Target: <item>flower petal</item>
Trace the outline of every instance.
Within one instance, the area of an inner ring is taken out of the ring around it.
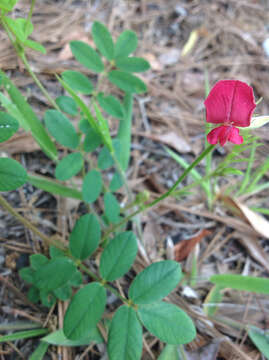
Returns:
[[[221,80],[213,87],[204,103],[206,108],[206,121],[210,123],[218,124],[220,123],[229,124],[242,127],[246,127],[250,125],[251,116],[256,106],[252,88],[245,83],[238,80]]]
[[[223,128],[225,128],[225,126],[220,126],[216,128],[215,128],[209,132],[207,136],[207,140],[210,144],[214,145],[218,143],[220,136],[221,138],[221,133],[223,132]]]
[[[243,143],[243,137],[239,135],[239,130],[238,128],[232,127],[228,137],[228,141],[229,141],[235,144],[239,144]]]

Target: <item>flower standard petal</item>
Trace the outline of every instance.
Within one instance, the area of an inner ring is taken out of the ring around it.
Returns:
[[[251,116],[256,106],[252,88],[245,83],[238,80],[221,80],[213,87],[204,103],[206,108],[206,122],[217,124],[223,123],[228,125],[229,124],[242,127],[246,127],[250,125]]]

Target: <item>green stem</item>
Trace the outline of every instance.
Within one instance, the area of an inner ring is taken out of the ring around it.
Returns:
[[[59,242],[50,238],[43,234],[29,221],[18,213],[0,194],[0,205],[12,215],[17,219],[26,227],[29,229],[45,242],[48,246],[53,245],[62,250],[66,249],[65,248],[62,243]]]
[[[40,89],[48,101],[56,110],[60,111],[60,109],[56,103],[49,94],[40,81],[32,70],[29,64],[24,52],[20,53],[17,52],[17,55],[20,57],[24,64],[27,70],[35,82],[36,84]]]
[[[28,24],[31,20],[33,11],[36,1],[37,0],[32,0],[30,10],[27,17],[27,22]]]
[[[214,149],[215,145],[209,145],[203,152],[200,156],[195,159],[192,164],[188,167],[174,184],[168,191],[157,198],[153,201],[149,203],[144,205],[134,212],[125,218],[120,222],[112,227],[109,231],[105,233],[102,239],[102,242],[106,240],[109,235],[114,232],[123,225],[135,216],[144,211],[154,206],[172,194],[177,187],[189,173],[192,169],[202,161],[204,157],[205,157]]]
[[[103,279],[101,279],[87,268],[85,265],[81,264],[79,266],[82,271],[86,273],[92,278],[98,282],[99,282],[106,288],[115,295],[122,300],[123,303],[129,304],[128,299],[125,298],[119,294],[119,292],[109,285],[110,284],[104,283]]]

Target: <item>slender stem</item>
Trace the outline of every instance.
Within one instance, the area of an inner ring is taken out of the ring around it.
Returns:
[[[88,269],[85,265],[81,264],[79,266],[81,270],[88,274],[89,276],[98,282],[99,282],[106,288],[115,295],[123,301],[121,302],[128,304],[128,299],[127,299],[120,295],[120,293],[108,284],[103,282],[104,281]]]
[[[120,222],[112,227],[110,230],[105,233],[102,239],[102,242],[106,240],[108,236],[119,228],[135,216],[144,211],[154,206],[172,194],[177,187],[195,166],[202,161],[202,159],[214,149],[215,145],[209,145],[200,156],[195,159],[192,164],[188,167],[174,184],[168,191],[157,198],[153,201],[140,207],[140,208],[125,218]]]
[[[48,101],[56,110],[60,111],[60,109],[56,103],[49,94],[40,81],[32,70],[28,61],[26,57],[24,52],[22,53],[17,53],[23,62],[27,70],[33,79],[44,95]]]
[[[59,242],[50,238],[43,234],[29,221],[18,213],[0,194],[0,205],[17,219],[25,226],[28,228],[39,237],[48,245],[53,245],[60,249],[64,250],[65,248],[62,243]]]
[[[28,24],[31,20],[33,11],[36,1],[37,0],[32,0],[30,10],[28,14],[27,20]]]

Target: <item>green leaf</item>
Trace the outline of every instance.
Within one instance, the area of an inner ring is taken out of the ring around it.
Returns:
[[[121,150],[119,156],[119,162],[123,170],[126,171],[128,168],[129,161],[130,157],[131,143],[132,118],[133,110],[133,95],[129,93],[126,93],[124,99],[124,105],[126,116],[121,122],[120,120],[118,131],[117,138],[120,142],[121,146]]]
[[[113,166],[114,162],[113,158],[112,158],[109,150],[105,145],[101,150],[98,155],[98,159],[97,164],[98,164],[98,168],[102,170],[105,170]]]
[[[46,54],[46,50],[44,46],[43,48],[43,45],[38,42],[28,39],[24,42],[24,44],[25,46],[30,48],[43,54]]]
[[[104,201],[105,215],[109,222],[114,224],[120,221],[120,205],[117,200],[115,196],[111,193],[107,192],[104,196]]]
[[[64,334],[63,330],[58,330],[42,338],[42,341],[46,342],[53,345],[62,346],[83,346],[88,345],[92,342],[98,343],[98,344],[103,342],[102,336],[101,335],[97,327],[93,327],[87,334],[87,336],[78,340],[69,340]]]
[[[248,332],[248,334],[250,338],[262,354],[268,359],[269,359],[269,335],[268,331],[264,331],[256,327],[252,326],[251,326]]]
[[[9,158],[0,158],[0,191],[7,191],[14,190],[20,187],[26,183],[27,179],[27,173],[25,169],[23,168],[21,164],[14,160]]]
[[[140,360],[142,353],[142,328],[138,320],[135,312],[133,308],[123,305],[118,309],[113,317],[111,324],[109,328],[108,341],[108,354],[110,360]]]
[[[113,70],[108,73],[108,77],[109,81],[118,87],[122,90],[128,93],[143,93],[147,91],[147,87],[145,83],[139,78],[133,75],[126,72],[115,70]]]
[[[62,111],[72,116],[76,116],[78,113],[78,108],[76,102],[71,97],[63,95],[56,98],[56,103]]]
[[[114,46],[112,38],[106,26],[99,22],[95,21],[93,24],[92,29],[92,35],[94,42],[101,54],[109,60],[112,60],[114,56]]]
[[[33,175],[34,174],[28,174],[28,182],[35,186],[36,187],[45,191],[56,195],[60,195],[64,197],[78,199],[78,200],[82,200],[82,193],[76,189],[68,187],[58,183],[55,181],[45,177]]]
[[[238,169],[230,167],[225,167],[227,168],[222,169],[219,171],[217,173],[218,176],[233,175],[244,175],[244,173]]]
[[[48,344],[44,342],[40,342],[38,346],[35,350],[31,355],[29,358],[29,360],[42,360],[47,351],[49,344]]]
[[[83,185],[82,190],[83,200],[88,203],[92,203],[96,201],[100,194],[102,190],[103,183],[102,180],[102,176],[100,172],[94,169],[89,172],[88,172],[83,181]]]
[[[19,0],[0,0],[0,8],[6,11],[11,11],[17,2]]]
[[[135,32],[129,30],[125,30],[127,31],[122,32],[118,38],[115,45],[115,51],[114,55],[116,59],[121,58],[127,57],[127,56],[135,51],[137,47],[137,36]]]
[[[49,252],[50,258],[62,257],[65,256],[64,252],[56,247],[52,245],[49,248]]]
[[[119,278],[129,271],[135,259],[137,252],[137,241],[134,233],[130,231],[126,231],[119,234],[111,240],[105,248],[102,254],[100,262],[100,274],[102,278],[108,281],[113,281]]]
[[[25,100],[25,99],[20,92],[9,79],[1,70],[0,75],[2,79],[4,86],[12,101],[15,105],[18,110],[21,114],[22,118],[26,121],[36,142],[38,143],[41,148],[51,159],[56,160],[58,155],[57,150],[54,144],[48,135],[45,129],[36,115],[33,111],[31,107]]]
[[[110,115],[116,118],[123,119],[124,119],[125,115],[125,113],[124,109],[119,100],[112,95],[107,96],[105,97],[103,93],[99,93],[97,97],[98,102],[102,108],[104,110]]]
[[[99,134],[102,136],[104,144],[106,145],[111,152],[115,151],[114,150],[112,143],[112,141],[108,124],[107,120],[103,117],[101,112],[99,108],[95,102],[94,104],[93,103],[94,107],[96,113],[98,130],[99,130]]]
[[[34,337],[37,337],[48,333],[48,329],[41,328],[41,329],[28,330],[24,331],[17,332],[13,334],[8,335],[0,336],[0,343],[11,341],[21,340],[22,339],[26,339]]]
[[[94,282],[85,286],[78,291],[72,299],[67,309],[64,319],[64,324],[63,328],[65,336],[69,339],[76,340],[83,339],[96,325],[101,318],[103,313],[105,309],[106,299],[106,292],[103,286],[99,283]]]
[[[0,112],[0,142],[3,142],[7,140],[17,131],[19,127],[19,123],[18,122],[15,118],[4,112]]]
[[[148,70],[149,68],[150,70],[150,66],[149,62],[142,58],[138,57],[129,57],[125,58],[120,58],[116,60],[116,65],[120,70],[128,72],[143,72]]]
[[[95,215],[91,214],[85,214],[78,219],[70,235],[70,243],[69,245],[71,253],[75,258],[83,260],[90,256],[93,252],[97,249],[101,235],[100,225]]]
[[[41,268],[48,263],[49,263],[49,259],[45,256],[41,254],[34,254],[30,256],[30,264],[32,268],[32,269],[37,270]]]
[[[3,95],[4,94],[0,92],[0,102],[2,107],[6,109],[7,113],[16,119],[21,127],[26,131],[29,131],[30,129],[28,123],[27,125],[27,120],[25,120],[23,116],[19,111],[15,104],[7,97]]]
[[[178,284],[182,276],[180,265],[176,262],[171,260],[166,260],[164,261],[156,262],[152,264],[137,275],[133,281],[129,289],[129,296],[135,304],[149,304],[160,300],[169,294]]]
[[[196,335],[196,331],[193,323],[190,317],[182,310],[175,305],[169,303],[161,302],[143,306],[138,308],[138,313],[141,320],[143,324],[151,333],[162,341],[171,344],[185,344],[190,342],[194,339]]]
[[[257,277],[245,276],[233,274],[225,274],[221,275],[214,275],[209,278],[211,282],[224,287],[228,288],[232,288],[238,290],[253,292],[264,294],[269,294],[269,279],[267,278]]]
[[[5,16],[4,21],[7,25],[10,31],[14,34],[17,39],[23,43],[26,41],[27,37],[31,34],[33,30],[33,26],[31,22],[27,22],[27,20],[22,18],[13,19],[13,18],[6,17]]]
[[[60,144],[69,148],[74,149],[78,147],[79,142],[79,138],[74,127],[68,118],[57,110],[47,110],[44,117],[45,123],[47,128],[50,133],[56,140]]]
[[[26,283],[31,284],[34,282],[34,270],[30,267],[26,267],[22,268],[19,272],[20,277],[26,282]]]
[[[50,293],[49,292],[61,287],[69,281],[73,276],[76,271],[76,267],[72,261],[66,257],[57,257],[50,260],[49,263],[43,266],[35,272],[34,277],[34,285],[44,292]]]
[[[220,285],[215,285],[210,291],[203,303],[204,311],[207,316],[213,316],[218,308],[218,306],[221,302],[223,298],[222,289],[223,291],[224,287]]]
[[[167,344],[162,351],[159,357],[158,356],[158,360],[184,360],[179,356],[178,346],[169,344]]]
[[[103,144],[103,140],[101,136],[100,136],[98,132],[92,128],[90,128],[90,129],[87,133],[84,142],[83,147],[85,152],[91,152],[93,151],[102,144]]]
[[[123,181],[121,175],[117,172],[115,172],[110,183],[109,188],[111,192],[114,192],[121,188],[123,184]]]
[[[28,300],[35,304],[36,303],[38,303],[40,299],[40,294],[39,289],[35,288],[37,287],[32,286],[31,287],[28,292],[27,294],[27,298],[30,299]]]
[[[81,154],[82,153],[71,153],[63,158],[57,165],[55,171],[55,176],[58,180],[65,181],[78,174],[82,168],[83,164],[83,158]]]
[[[94,118],[89,109],[88,105],[86,105],[71,87],[58,76],[56,75],[57,80],[59,81],[64,88],[71,96],[73,98],[77,105],[81,110],[83,114],[84,114],[90,125],[90,126],[98,132],[98,129],[95,118]]]
[[[85,67],[98,73],[102,72],[104,70],[104,66],[100,57],[94,49],[86,43],[81,41],[71,41],[70,44],[70,48],[74,56],[79,63],[85,66]]]
[[[91,94],[94,88],[92,82],[83,74],[77,71],[74,71],[68,70],[61,73],[62,77],[67,84],[74,90],[79,92],[83,94]]]

